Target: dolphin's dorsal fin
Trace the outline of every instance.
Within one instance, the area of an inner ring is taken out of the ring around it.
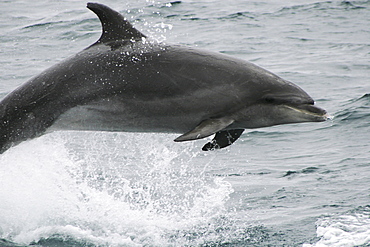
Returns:
[[[114,41],[123,40],[140,40],[147,37],[133,27],[121,14],[102,4],[96,3],[87,3],[87,7],[95,13],[99,18],[101,22],[102,26],[102,34],[100,38],[96,43],[106,43]]]

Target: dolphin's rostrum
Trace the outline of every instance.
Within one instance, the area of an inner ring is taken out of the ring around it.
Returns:
[[[221,54],[175,45],[169,45],[151,41],[143,34],[134,28],[122,15],[106,6],[96,3],[88,3],[87,7],[97,14],[102,24],[103,31],[99,40],[88,48],[46,70],[9,94],[0,103],[0,152],[22,141],[39,136],[49,131],[58,130],[87,130],[184,133],[174,140],[179,142],[203,138],[215,134],[214,139],[203,147],[203,151],[226,147],[239,138],[244,129],[264,127],[281,124],[305,122],[318,122],[327,120],[326,112],[315,106],[312,98],[299,87],[251,63]]]

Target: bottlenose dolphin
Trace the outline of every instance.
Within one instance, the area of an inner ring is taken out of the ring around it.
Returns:
[[[176,142],[199,139],[215,134],[214,139],[203,147],[203,151],[226,147],[236,141],[246,128],[257,128],[281,124],[325,121],[327,117],[326,111],[315,106],[312,98],[298,86],[281,78],[276,75],[249,62],[221,54],[177,45],[169,45],[149,40],[146,36],[132,26],[122,15],[106,6],[98,3],[88,3],[87,7],[99,17],[102,25],[102,34],[98,41],[75,55],[51,67],[7,95],[0,103],[0,153],[22,141],[56,130],[89,130],[181,133]]]

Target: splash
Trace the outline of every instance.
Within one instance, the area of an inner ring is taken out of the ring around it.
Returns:
[[[323,247],[330,246],[334,247],[339,246],[343,247],[362,246],[369,246],[370,242],[370,210],[369,205],[365,207],[360,207],[356,210],[346,213],[342,215],[335,215],[323,217],[317,221],[317,235],[320,239],[318,242],[312,245],[304,244],[303,247]]]
[[[127,133],[70,132],[56,132],[21,144],[5,152],[0,158],[0,218],[0,237],[22,244],[42,243],[44,241],[81,241],[97,245],[117,246],[121,245],[136,246],[151,244],[162,246],[170,245],[175,234],[176,243],[189,244],[189,241],[200,241],[176,235],[177,232],[186,232],[192,229],[206,225],[225,214],[225,204],[233,190],[230,184],[221,178],[206,175],[204,171],[211,160],[198,152],[199,148],[192,144],[176,145],[171,142],[173,138],[166,134],[159,135]]]

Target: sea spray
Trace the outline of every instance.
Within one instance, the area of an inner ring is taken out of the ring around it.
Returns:
[[[204,173],[206,164],[199,165],[197,148],[192,144],[179,146],[167,141],[168,135],[137,134],[133,133],[56,132],[30,141],[26,142],[7,151],[1,158],[1,188],[1,198],[5,198],[0,206],[2,237],[24,244],[38,243],[50,241],[72,241],[69,239],[81,239],[87,243],[115,245],[126,244],[132,245],[154,243],[158,245],[166,245],[173,241],[169,236],[179,232],[189,231],[197,226],[206,224],[225,213],[225,203],[233,189],[223,178],[210,176]],[[190,239],[178,237],[176,241],[188,243]],[[120,238],[123,242],[116,241]]]

